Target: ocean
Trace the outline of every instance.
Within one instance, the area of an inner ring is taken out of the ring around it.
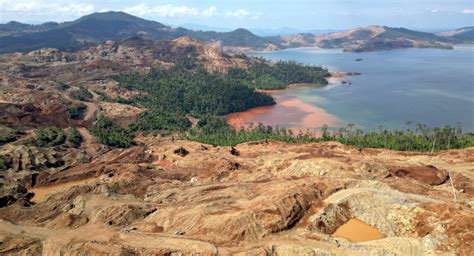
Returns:
[[[258,111],[252,115],[252,122],[262,122],[273,126],[315,129],[322,126],[324,120],[303,118],[305,113],[309,115],[311,111],[306,111],[311,105],[316,109],[323,109],[325,113],[338,119],[337,125],[332,121],[332,127],[351,123],[366,131],[377,129],[381,126],[387,129],[407,128],[407,124],[425,124],[430,127],[461,126],[464,131],[474,132],[474,45],[461,45],[452,50],[430,49],[417,49],[413,48],[361,53],[348,53],[338,49],[297,48],[271,52],[255,52],[251,55],[273,60],[291,60],[306,64],[326,66],[330,71],[349,72],[359,72],[363,75],[344,78],[347,84],[342,84],[340,79],[322,88],[306,87],[290,89],[275,95],[278,102],[295,100],[304,103],[305,107],[299,110],[297,119],[283,107],[266,108],[266,111]]]

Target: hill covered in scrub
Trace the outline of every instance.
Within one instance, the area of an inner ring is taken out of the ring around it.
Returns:
[[[104,12],[90,14],[73,21],[61,23],[49,22],[38,25],[30,25],[12,21],[5,24],[0,24],[0,53],[6,53],[19,51],[26,52],[43,48],[56,48],[63,51],[74,51],[86,49],[91,46],[100,44],[108,40],[120,41],[131,37],[140,36],[156,41],[171,40],[181,37],[187,36],[210,45],[218,46],[229,52],[239,52],[253,50],[274,50],[295,47],[343,48],[347,51],[372,51],[414,47],[419,48],[437,48],[450,49],[452,44],[472,42],[472,27],[462,28],[456,31],[435,34],[415,31],[403,28],[394,28],[383,26],[374,26],[352,29],[347,31],[325,34],[297,33],[299,34],[264,37],[258,36],[246,29],[242,28],[227,32],[192,30],[180,27],[174,28],[155,21],[146,20],[123,12]]]
[[[294,62],[272,62],[239,54],[223,53],[219,47],[207,45],[189,37],[158,41],[133,37],[123,40],[105,42],[80,51],[68,52],[52,48],[44,48],[24,53],[0,54],[0,240],[0,254],[42,254],[69,253],[150,255],[186,254],[227,255],[245,253],[253,255],[299,255],[317,252],[340,255],[395,254],[466,254],[473,250],[471,243],[474,219],[473,156],[474,136],[451,127],[431,129],[421,126],[416,130],[366,133],[347,127],[335,132],[324,128],[322,138],[317,138],[304,134],[294,134],[289,130],[258,125],[252,130],[233,130],[221,115],[254,107],[274,104],[273,98],[259,89],[284,89],[291,84],[303,82],[325,87],[330,73],[323,67],[302,65]],[[337,235],[336,231],[351,220],[362,222],[365,228],[375,229],[380,235],[361,242]]]
[[[442,32],[435,34],[438,36],[445,38],[450,38],[464,42],[470,43],[474,42],[474,27],[465,27],[452,31]]]

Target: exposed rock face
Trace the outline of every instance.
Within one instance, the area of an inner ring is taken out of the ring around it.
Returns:
[[[474,191],[463,188],[473,180],[472,157],[474,149],[455,150],[433,154],[405,153],[373,149],[361,150],[335,143],[289,144],[277,142],[245,143],[232,148],[211,146],[193,142],[159,140],[155,137],[142,137],[145,146],[109,151],[90,162],[59,171],[50,170],[37,177],[36,185],[51,188],[44,200],[29,206],[22,200],[0,209],[0,235],[3,239],[1,252],[18,252],[51,254],[57,252],[103,254],[178,254],[225,255],[232,254],[269,255],[299,255],[313,253],[331,253],[337,255],[393,254],[397,255],[450,254],[466,255],[474,249],[471,243],[474,212],[469,203],[474,200]],[[357,218],[376,228],[385,235],[383,239],[355,244],[330,234],[350,218]],[[458,198],[454,201],[450,182],[442,182],[446,178],[446,170],[450,171]],[[86,179],[91,181],[83,185],[73,182]],[[187,154],[176,154],[185,150]]]

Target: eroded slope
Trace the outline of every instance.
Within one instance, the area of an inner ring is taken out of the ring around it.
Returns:
[[[335,143],[287,144],[274,141],[242,144],[234,148],[218,147],[185,141],[176,141],[155,137],[142,137],[145,146],[126,149],[113,149],[84,164],[77,164],[59,172],[51,170],[36,177],[35,187],[50,187],[49,196],[28,207],[30,195],[12,205],[0,209],[2,245],[0,251],[12,253],[45,253],[62,252],[66,255],[74,255],[85,251],[92,254],[168,254],[173,253],[215,255],[219,254],[288,255],[319,253],[332,253],[338,255],[394,254],[401,255],[442,254],[456,254],[467,255],[472,249],[474,215],[473,206],[474,189],[472,185],[474,153],[473,149],[455,150],[433,154],[405,153],[384,150],[358,149]],[[386,238],[356,244],[332,234],[337,228],[351,218],[358,219],[378,229]],[[455,201],[449,177],[454,181],[456,197]],[[25,179],[24,187],[33,185]],[[87,184],[76,182],[87,179]]]

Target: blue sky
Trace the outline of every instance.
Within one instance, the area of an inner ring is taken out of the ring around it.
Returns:
[[[193,0],[158,1],[142,0],[107,0],[103,1],[81,0],[0,0],[0,22],[4,23],[13,20],[30,23],[38,23],[48,21],[69,21],[89,13],[109,10],[122,11],[144,18],[159,21],[167,24],[176,25],[191,23],[215,27],[235,28],[239,27],[252,28],[271,28],[290,27],[302,29],[342,29],[375,24],[399,27],[431,29],[459,27],[463,26],[474,25],[474,0],[468,0],[298,0],[278,0],[274,1],[264,0],[240,0],[236,1],[224,0]]]

